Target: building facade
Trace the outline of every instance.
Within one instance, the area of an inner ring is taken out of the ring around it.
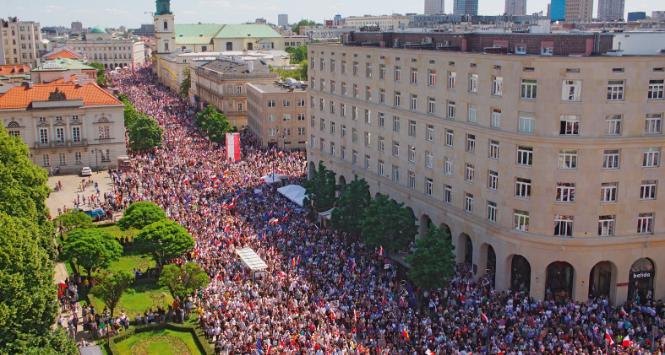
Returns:
[[[425,15],[429,15],[444,14],[445,12],[445,0],[425,0],[424,7],[424,13]]]
[[[288,14],[278,14],[278,26],[283,27],[287,27],[289,24],[288,18]]]
[[[345,18],[344,26],[358,29],[365,27],[378,27],[380,30],[385,31],[403,29],[408,27],[410,20],[408,16],[400,15],[388,15],[374,16],[367,15],[363,16],[353,16]]]
[[[566,0],[552,0],[549,7],[549,16],[552,21],[564,21],[566,14]]]
[[[624,17],[625,7],[625,0],[599,0],[598,7],[598,19],[602,21],[623,21]]]
[[[238,60],[230,58],[211,61],[197,66],[191,69],[191,93],[197,102],[211,104],[227,116],[232,125],[240,129],[247,127],[248,118],[247,84],[251,83],[258,84],[270,84],[278,80],[279,76],[270,72],[267,64],[259,62]]]
[[[39,23],[31,21],[19,21],[15,16],[6,20],[0,18],[0,64],[19,64],[38,65],[40,56],[39,51],[42,37]]]
[[[593,16],[593,0],[565,0],[566,8],[565,17],[565,21],[571,23],[591,23]]]
[[[72,39],[65,42],[65,46],[83,55],[88,61],[101,63],[108,69],[113,69],[120,67],[137,68],[145,64],[145,42],[129,39],[113,38],[101,28],[93,28],[91,31],[83,35],[81,39]]]
[[[271,147],[273,146],[288,150],[297,149],[305,149],[307,140],[306,131],[307,122],[306,117],[307,110],[306,105],[307,94],[306,89],[301,83],[293,81],[268,84],[247,84],[248,127],[258,139],[261,145]]]
[[[453,14],[462,16],[463,15],[474,15],[472,16],[478,15],[478,0],[454,0],[454,7]]]
[[[356,175],[367,180],[373,193],[383,193],[411,208],[419,222],[421,236],[432,223],[451,232],[458,262],[471,263],[477,276],[492,273],[497,290],[525,290],[538,299],[563,297],[585,302],[590,296],[606,296],[616,304],[631,298],[665,298],[665,259],[665,216],[658,212],[665,208],[665,199],[656,193],[665,171],[661,158],[664,146],[662,123],[665,107],[665,56],[612,57],[599,55],[611,49],[611,35],[504,35],[502,39],[482,34],[468,37],[469,45],[455,45],[439,51],[437,43],[450,41],[453,35],[432,38],[434,45],[427,48],[383,48],[374,39],[383,38],[389,43],[403,34],[352,34],[345,45],[318,44],[308,47],[310,67],[308,161],[312,168],[322,160],[344,184]],[[501,39],[508,47],[519,47],[523,55],[490,54],[482,50]],[[597,52],[584,51],[591,45]]]
[[[526,15],[527,0],[505,0],[505,14],[512,16],[521,16]]]
[[[86,166],[95,169],[104,169],[116,167],[118,157],[126,155],[124,119],[124,107],[121,102],[95,84],[91,83],[86,85],[66,84],[39,84],[29,87],[15,87],[0,97],[0,123],[8,130],[10,135],[21,137],[30,149],[30,156],[34,163],[52,172],[69,173],[76,173]]]

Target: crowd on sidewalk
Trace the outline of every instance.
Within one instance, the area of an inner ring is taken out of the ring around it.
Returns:
[[[175,94],[158,83],[148,67],[134,72],[124,71],[113,78],[113,84],[133,102],[137,109],[155,118],[164,129],[163,146],[148,153],[133,155],[132,170],[112,173],[115,193],[105,202],[109,208],[122,209],[134,201],[149,200],[161,205],[170,217],[184,226],[196,239],[196,249],[184,258],[201,264],[212,278],[210,284],[198,293],[193,301],[202,327],[219,353],[293,353],[299,351],[317,354],[370,353],[511,353],[647,353],[653,350],[665,352],[664,308],[662,302],[651,301],[614,307],[605,299],[594,299],[585,304],[569,302],[535,301],[522,292],[495,291],[488,277],[476,279],[468,266],[460,265],[448,286],[430,293],[418,306],[414,302],[395,267],[386,265],[376,251],[334,230],[320,227],[309,221],[305,212],[278,194],[275,187],[263,183],[261,177],[275,171],[297,182],[304,176],[306,161],[302,152],[276,152],[259,148],[247,132],[242,135],[243,160],[237,163],[227,161],[224,149],[213,144],[198,131],[193,121],[194,109]],[[235,249],[250,247],[268,264],[267,276],[256,282],[235,254]]]

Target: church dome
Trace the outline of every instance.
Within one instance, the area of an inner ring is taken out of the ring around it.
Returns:
[[[102,34],[107,32],[99,26],[94,26],[96,27],[91,28],[90,33]]]

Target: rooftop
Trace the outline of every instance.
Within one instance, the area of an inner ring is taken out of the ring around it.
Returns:
[[[29,74],[31,70],[31,69],[29,65],[0,65],[0,76],[11,76]]]
[[[214,38],[270,38],[281,37],[281,35],[269,26],[262,24],[206,24],[201,23],[197,24],[175,24],[176,40],[176,44],[198,44],[202,45],[211,43]]]
[[[34,102],[64,101],[77,100],[82,101],[84,107],[97,106],[122,105],[120,101],[112,95],[94,83],[90,83],[82,85],[73,84],[69,84],[49,83],[51,84],[36,84],[30,87],[26,86],[19,86],[12,88],[0,97],[0,110],[31,109]]]
[[[95,68],[85,64],[79,60],[63,58],[58,59],[50,60],[45,62],[37,68],[33,69],[33,72],[62,71],[69,70],[95,70]]]
[[[292,82],[276,82],[272,84],[248,84],[253,87],[258,91],[262,93],[274,94],[278,93],[282,93],[297,92],[302,93],[306,92],[307,87],[304,83],[295,84],[295,80]]]
[[[228,74],[257,75],[263,75],[271,73],[269,67],[264,61],[250,61],[250,62],[239,60],[232,60],[218,59],[202,65],[202,67],[208,70],[216,72],[224,75]]]
[[[66,47],[62,47],[57,49],[56,49],[49,53],[44,56],[45,60],[62,59],[60,58],[69,59],[83,59],[83,56],[77,53],[71,49]]]

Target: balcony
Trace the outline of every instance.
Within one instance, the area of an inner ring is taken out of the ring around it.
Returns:
[[[87,139],[81,139],[83,140],[76,141],[68,140],[67,142],[67,146],[70,147],[87,147],[88,145]]]

